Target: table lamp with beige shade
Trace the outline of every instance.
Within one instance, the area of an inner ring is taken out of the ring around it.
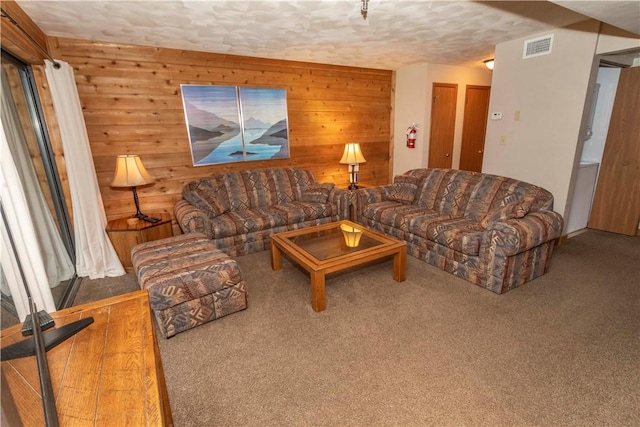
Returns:
[[[339,163],[342,164],[349,164],[350,182],[349,189],[352,190],[358,189],[357,183],[358,179],[359,163],[365,163],[366,161],[362,153],[359,143],[347,143],[345,146],[344,152],[341,159]]]
[[[131,217],[152,223],[158,223],[161,219],[147,216],[140,211],[139,202],[136,188],[140,186],[151,184],[155,181],[147,171],[138,155],[118,155],[116,158],[116,164],[114,176],[110,186],[117,188],[131,188],[133,195],[136,209],[136,213]]]

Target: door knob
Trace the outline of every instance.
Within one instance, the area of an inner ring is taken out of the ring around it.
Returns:
[[[444,156],[448,158],[450,154],[448,153]]]
[[[479,150],[478,153],[479,154],[483,154],[483,150]]]

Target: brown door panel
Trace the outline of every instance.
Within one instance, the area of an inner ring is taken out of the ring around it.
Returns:
[[[490,90],[490,86],[482,86],[468,85],[466,89],[465,104],[463,124],[461,154],[459,169],[472,171],[481,172],[483,159],[489,104]]]
[[[638,111],[640,111],[640,67],[634,67],[621,70],[602,160],[599,175],[588,226],[590,228],[634,236],[638,234],[638,222],[640,218],[640,120],[638,120]]]
[[[452,164],[452,155],[454,138],[457,95],[457,84],[434,83],[433,88],[430,135],[429,142],[429,149],[428,168],[451,168]]]

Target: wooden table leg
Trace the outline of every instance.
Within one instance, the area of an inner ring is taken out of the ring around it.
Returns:
[[[310,273],[311,285],[311,304],[314,311],[319,312],[326,310],[325,285],[325,276],[324,272],[317,271],[313,271]]]
[[[394,255],[394,269],[393,276],[394,280],[398,282],[402,282],[406,280],[406,265],[407,249],[404,245],[397,254]]]
[[[271,261],[272,269],[275,270],[280,270],[281,268],[281,253],[280,249],[272,242],[271,243]]]

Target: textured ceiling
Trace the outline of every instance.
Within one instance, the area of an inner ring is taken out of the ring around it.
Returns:
[[[246,0],[224,1],[96,1],[18,0],[18,4],[47,35],[191,50],[384,69],[396,69],[404,65],[420,62],[467,66],[481,66],[482,60],[492,57],[495,44],[585,20],[586,16],[546,1],[518,2],[370,0],[368,17],[364,20],[360,12],[361,0],[322,1],[288,0],[272,1]]]

